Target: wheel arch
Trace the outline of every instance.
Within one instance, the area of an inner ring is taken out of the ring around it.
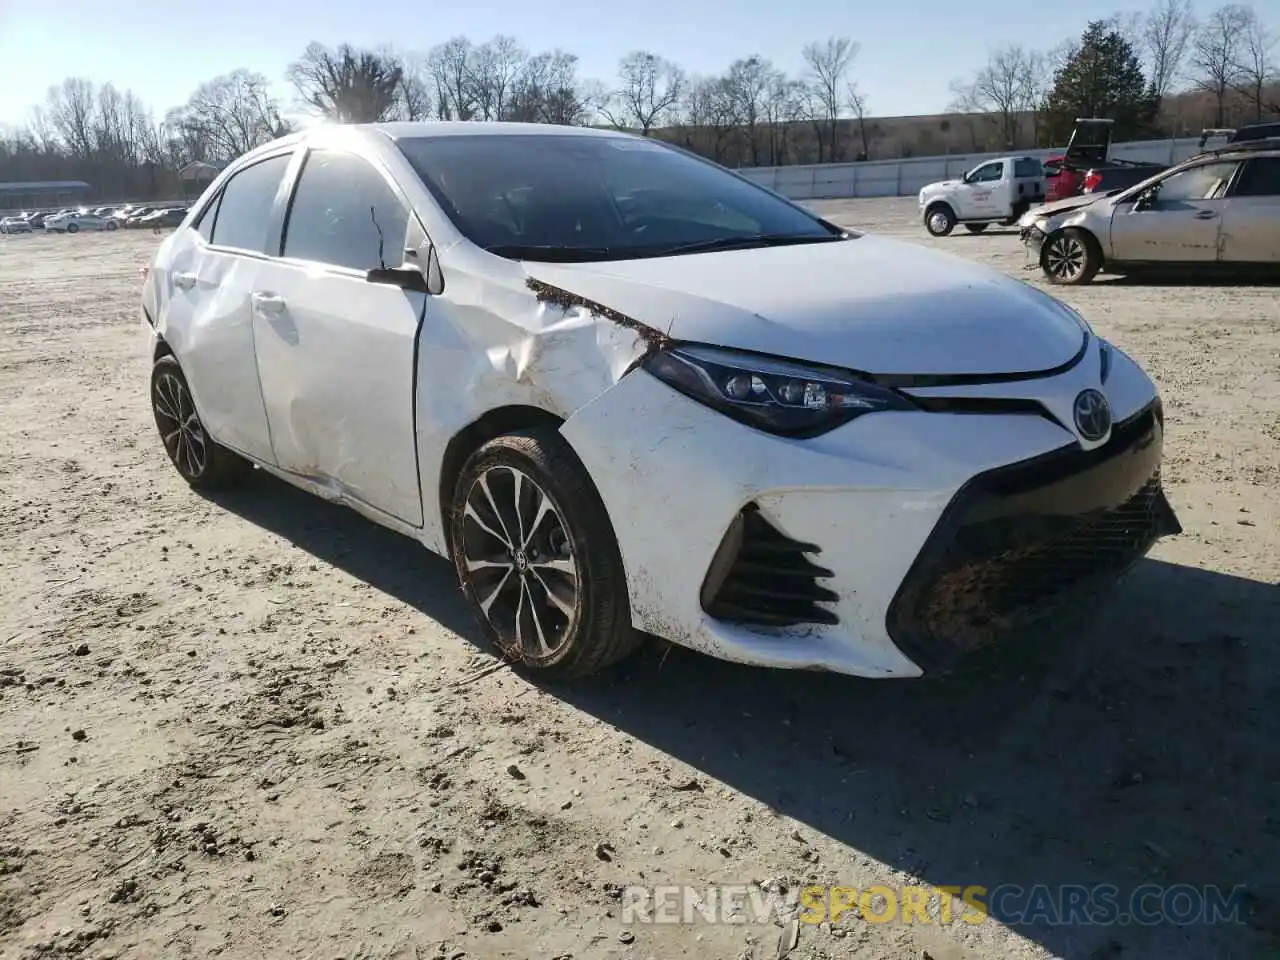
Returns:
[[[558,431],[565,421],[558,415],[542,408],[530,405],[511,404],[489,410],[454,434],[447,444],[441,460],[437,498],[445,549],[451,550],[452,526],[449,519],[454,487],[468,458],[482,445],[495,437],[522,430],[545,427]]]

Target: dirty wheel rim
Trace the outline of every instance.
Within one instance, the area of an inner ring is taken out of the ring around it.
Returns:
[[[494,466],[481,473],[472,484],[464,506],[462,554],[463,574],[482,614],[500,638],[507,653],[524,661],[545,661],[554,657],[569,641],[578,618],[580,587],[573,547],[559,509],[546,492],[530,476],[511,466]]]
[[[1082,243],[1074,237],[1065,236],[1055,239],[1049,246],[1046,252],[1046,265],[1051,276],[1061,279],[1073,279],[1082,273],[1084,265],[1086,252]]]
[[[166,451],[177,468],[185,477],[194,478],[203,474],[207,460],[207,440],[186,387],[178,377],[166,372],[156,379],[153,389],[153,409]]]
[[[946,230],[949,224],[949,219],[948,214],[938,211],[931,214],[929,218],[930,229],[934,232],[940,233]]]

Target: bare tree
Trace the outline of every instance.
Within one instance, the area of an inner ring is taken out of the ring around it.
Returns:
[[[1243,74],[1239,65],[1247,31],[1253,18],[1252,10],[1244,5],[1230,4],[1214,10],[1197,30],[1193,38],[1190,62],[1196,87],[1213,97],[1215,108],[1215,126],[1222,127],[1225,122],[1227,97],[1240,83]]]
[[[471,84],[480,120],[507,120],[511,109],[511,101],[518,81],[528,59],[528,54],[512,36],[498,35],[476,48],[469,62]]]
[[[670,112],[679,105],[685,82],[684,73],[678,66],[654,54],[644,51],[634,51],[621,59],[618,74],[621,84],[601,110],[611,124],[619,129],[636,127],[647,137],[653,127],[664,121]]]
[[[578,80],[577,71],[577,57],[560,50],[554,50],[528,58],[513,83],[506,118],[517,121],[567,125],[582,125],[587,123],[596,104],[604,99],[605,95],[601,89],[594,89]]]
[[[755,55],[732,62],[724,79],[724,86],[735,123],[743,134],[750,165],[762,166],[762,152],[766,142],[767,102],[771,90],[780,80],[781,75],[766,58]]]
[[[166,131],[170,140],[169,153],[182,156],[183,163],[193,160],[215,163],[225,163],[283,134],[287,130],[263,75],[241,69],[201,84],[183,107],[173,111],[166,117]]]
[[[682,106],[685,125],[685,145],[691,149],[710,154],[711,158],[717,162],[723,162],[726,158],[730,139],[735,129],[732,103],[723,77],[697,77],[688,84]]]
[[[846,101],[857,127],[861,148],[858,159],[864,161],[870,159],[870,147],[868,131],[866,122],[867,114],[867,98],[859,89],[856,83],[851,82],[846,85]]]
[[[966,112],[992,113],[999,128],[1002,148],[1011,149],[1019,146],[1021,122],[1025,113],[1035,110],[1041,90],[1041,79],[1044,73],[1043,60],[1039,55],[1020,46],[1012,45],[993,52],[985,65],[968,83],[958,82],[951,86],[958,106]]]
[[[1141,25],[1139,47],[1145,54],[1150,85],[1153,94],[1159,101],[1165,97],[1178,77],[1186,58],[1189,42],[1197,27],[1191,0],[1157,0],[1157,5],[1147,13]]]
[[[96,91],[91,81],[81,78],[68,78],[59,86],[51,87],[47,94],[46,111],[51,126],[74,157],[88,158],[92,153],[94,148],[94,129],[96,106]]]
[[[838,160],[840,155],[839,134],[839,123],[847,73],[860,48],[847,37],[832,37],[822,42],[811,42],[803,48],[802,55],[807,65],[806,80],[811,89],[810,112],[814,114],[814,121],[823,121],[823,129],[819,134],[819,162],[824,142],[827,146],[829,160]]]
[[[1280,103],[1267,101],[1267,90],[1278,75],[1275,49],[1277,38],[1261,20],[1253,9],[1248,9],[1249,18],[1240,41],[1236,64],[1238,75],[1237,88],[1253,107],[1255,121],[1261,121],[1267,111],[1280,111]]]
[[[392,112],[393,118],[409,121],[425,120],[433,116],[434,110],[429,64],[426,57],[411,53],[401,56],[402,74],[396,93],[396,104]]]
[[[466,121],[475,118],[476,108],[473,81],[473,69],[474,49],[467,37],[459,36],[451,39],[433,48],[428,55],[427,67],[435,92],[438,116],[443,120],[455,120]]]
[[[388,118],[397,106],[397,97],[404,75],[404,66],[397,56],[387,51],[358,50],[345,43],[332,50],[319,43],[310,43],[300,59],[289,65],[286,75],[304,103],[329,119],[341,122],[376,122]]]

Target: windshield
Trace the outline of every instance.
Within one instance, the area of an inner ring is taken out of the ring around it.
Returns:
[[[793,205],[709,163],[648,139],[557,134],[508,136],[489,134],[404,139],[397,144],[458,229],[472,242],[500,256],[517,259],[553,261],[616,260],[774,245],[842,240],[847,236]]]

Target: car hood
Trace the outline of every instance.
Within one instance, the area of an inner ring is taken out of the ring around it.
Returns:
[[[1053,216],[1090,205],[1107,198],[1108,194],[1086,194],[1062,199],[1035,207],[1029,212],[1036,217],[1047,216]]]
[[[524,263],[531,278],[600,304],[674,338],[828,364],[873,374],[972,375],[1040,372],[1064,365],[1078,354],[1086,334],[1076,315],[1049,295],[994,270],[908,243],[867,236],[847,241],[621,261],[572,264]]]

